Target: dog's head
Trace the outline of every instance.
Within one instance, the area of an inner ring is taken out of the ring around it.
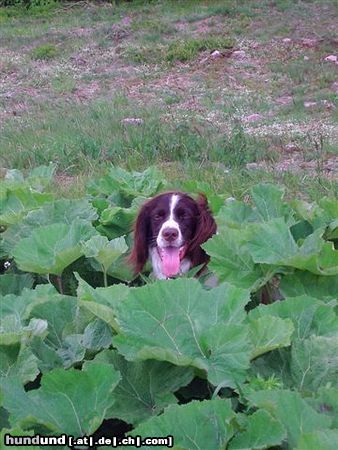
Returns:
[[[139,213],[135,224],[134,237],[134,246],[129,260],[134,266],[136,272],[140,272],[145,264],[151,250],[156,250],[160,261],[161,271],[165,277],[175,276],[180,270],[180,265],[183,258],[190,260],[191,266],[195,266],[207,262],[208,258],[204,251],[200,246],[204,242],[216,232],[216,224],[209,210],[206,197],[200,194],[196,201],[186,194],[179,192],[169,192],[158,195],[144,204]]]

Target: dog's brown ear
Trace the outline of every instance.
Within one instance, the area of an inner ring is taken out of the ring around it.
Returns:
[[[209,258],[206,253],[200,246],[206,241],[214,234],[215,234],[217,229],[215,221],[210,211],[207,200],[206,196],[200,193],[196,202],[198,207],[199,213],[198,221],[196,229],[195,234],[189,245],[187,253],[189,252],[193,265],[197,265],[209,262]]]
[[[141,272],[144,266],[147,261],[149,252],[148,249],[148,242],[149,220],[149,209],[146,203],[142,207],[137,217],[134,227],[134,242],[133,246],[132,251],[127,261],[134,267],[135,273]]]
[[[199,218],[194,238],[193,239],[193,247],[196,248],[209,239],[212,235],[216,233],[216,229],[217,229],[215,221],[210,211],[207,199],[204,194],[199,194],[196,202],[198,206],[199,212]]]

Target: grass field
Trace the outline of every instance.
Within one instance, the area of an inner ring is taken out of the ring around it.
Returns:
[[[26,10],[0,8],[0,167],[26,169],[51,162],[56,163],[58,172],[56,189],[72,197],[81,193],[87,179],[100,174],[111,164],[139,170],[156,163],[176,186],[184,179],[194,179],[208,182],[216,192],[225,191],[234,196],[244,196],[251,185],[263,180],[286,184],[290,196],[297,192],[308,198],[317,199],[325,195],[337,195],[338,152],[337,101],[338,83],[336,63],[325,58],[337,55],[337,0],[300,1],[288,0],[216,1],[164,1],[121,3],[117,5],[82,2],[78,4],[57,4]]]

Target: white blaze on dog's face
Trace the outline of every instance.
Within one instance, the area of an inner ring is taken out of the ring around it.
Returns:
[[[162,273],[167,277],[176,275],[180,270],[180,265],[183,248],[183,240],[178,221],[175,218],[174,211],[179,200],[179,195],[172,195],[169,207],[169,217],[162,225],[156,240],[159,256],[160,256]]]

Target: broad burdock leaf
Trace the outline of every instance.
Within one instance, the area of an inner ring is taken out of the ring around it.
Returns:
[[[295,386],[301,391],[303,390],[311,392],[315,391],[321,386],[330,386],[338,388],[338,333],[333,337],[315,336],[311,336],[307,339],[303,340],[294,340],[292,345],[291,360],[291,371]]]
[[[245,315],[244,306],[249,302],[249,292],[225,283],[210,291],[205,291],[196,279],[178,279],[169,281],[158,281],[145,287],[130,290],[128,298],[117,306],[117,319],[120,329],[120,334],[113,338],[113,343],[128,360],[153,359],[171,362],[173,365],[192,366],[206,371],[209,381],[215,385],[222,383],[232,387],[244,380],[249,364],[251,345],[249,338],[249,326],[243,322]]]
[[[95,357],[94,362],[105,362],[113,364],[114,368],[120,372],[122,378],[113,393],[113,397],[115,401],[112,407],[107,413],[106,418],[118,418],[134,425],[136,425],[152,416],[155,416],[162,412],[164,408],[173,403],[177,403],[177,399],[173,393],[183,386],[189,384],[194,375],[193,369],[184,367],[178,367],[168,363],[159,361],[130,362],[125,359],[115,351],[106,351],[101,352]],[[86,362],[85,365],[92,363]]]
[[[105,236],[93,236],[93,237],[87,241],[83,243],[83,251],[85,256],[89,258],[95,258],[99,263],[102,267],[105,273],[113,263],[124,253],[128,250],[124,237],[120,237],[109,241]]]
[[[238,433],[230,443],[228,449],[233,450],[264,449],[279,445],[286,439],[286,431],[283,425],[279,421],[275,419],[265,410],[258,410],[250,416],[246,417],[245,424],[245,431]]]
[[[76,200],[64,199],[60,199],[44,205],[36,210],[30,211],[28,213],[21,222],[10,227],[3,233],[4,242],[3,243],[3,247],[8,255],[12,255],[12,252],[16,244],[22,239],[30,236],[34,230],[40,227],[57,223],[70,225],[75,220],[83,220],[89,223],[97,219],[97,214],[95,210],[88,200],[84,199]]]
[[[88,324],[84,331],[81,344],[87,349],[94,350],[101,350],[110,346],[112,341],[112,330],[110,326],[102,320],[97,319],[92,322]]]
[[[135,428],[130,434],[134,436],[140,436],[143,438],[150,436],[156,436],[160,437],[173,436],[174,447],[180,449],[200,449],[217,450],[225,448],[227,443],[232,438],[234,431],[233,421],[235,414],[232,410],[230,401],[222,399],[213,399],[215,400],[195,401],[185,405],[172,405],[165,409],[164,413],[157,417],[152,418]],[[153,446],[147,446],[142,447],[146,450],[153,449]]]
[[[279,265],[296,255],[298,251],[298,247],[293,238],[289,228],[281,217],[261,224],[251,225],[247,244],[250,255],[255,263],[261,263]]]
[[[294,384],[293,379],[291,373],[290,365],[291,361],[291,348],[287,347],[274,350],[259,357],[252,361],[251,368],[251,372],[257,376],[265,379],[269,379],[273,377],[280,381],[282,385],[286,388],[293,388]]]
[[[268,268],[267,270],[254,262],[249,252],[245,230],[239,230],[224,227],[218,230],[218,234],[214,236],[205,243],[202,246],[211,257],[210,263],[208,265],[209,269],[215,272],[220,281],[226,281],[239,287],[244,288],[248,288],[252,290],[256,290],[267,282],[274,275],[274,269]]]
[[[321,430],[329,428],[331,424],[330,418],[315,411],[301,396],[298,392],[293,392],[286,390],[263,390],[248,395],[249,402],[254,406],[265,409],[286,428],[289,447],[294,449],[303,433],[312,432],[316,430]]]
[[[34,380],[39,373],[38,365],[36,356],[32,352],[29,347],[17,345],[10,346],[0,346],[0,377],[18,377],[23,384]]]
[[[53,194],[42,193],[31,190],[24,187],[15,187],[13,190],[4,186],[0,187],[0,202],[1,206],[0,219],[0,225],[8,226],[20,222],[23,217],[31,210],[38,208],[45,203],[51,202],[53,199]]]
[[[63,224],[55,224],[42,227],[34,231],[30,237],[21,240],[14,249],[13,255],[18,266],[21,270],[43,274],[50,274],[61,275],[64,269],[83,254],[81,244],[96,234],[96,230],[91,225],[84,221],[78,220],[74,220],[71,225]]]
[[[119,327],[116,321],[116,306],[128,296],[130,288],[123,284],[118,284],[110,286],[106,288],[93,288],[76,274],[75,275],[79,284],[77,289],[78,301],[79,306],[89,311],[100,319],[107,323],[116,331],[118,331]]]
[[[335,336],[338,332],[338,317],[334,310],[334,305],[326,304],[320,301],[306,295],[290,298],[280,302],[276,302],[269,305],[260,305],[256,308],[250,311],[249,315],[250,319],[260,319],[270,324],[271,316],[291,320],[294,326],[294,336],[298,339],[304,339],[312,335]]]
[[[266,183],[262,183],[255,186],[251,189],[251,196],[256,207],[255,210],[261,221],[267,222],[273,219],[278,218],[283,218],[290,224],[294,223],[291,213],[291,208],[287,204],[283,202],[284,191],[286,191],[282,187]]]
[[[34,280],[32,275],[28,274],[22,274],[8,273],[0,276],[0,296],[10,294],[20,295],[23,289],[26,288],[31,289],[33,286]]]
[[[248,205],[243,202],[236,200],[232,200],[234,201],[229,202],[224,206],[220,209],[216,217],[218,226],[221,227],[225,226],[238,229],[242,228],[243,224],[259,221],[259,215],[254,211],[252,207]]]
[[[46,320],[48,324],[48,334],[46,338],[46,343],[53,346],[54,348],[58,348],[62,342],[64,331],[66,327],[71,330],[69,334],[80,330],[75,328],[74,324],[72,328],[71,323],[75,322],[77,312],[76,309],[77,304],[75,298],[70,296],[64,296],[56,294],[58,295],[53,296],[47,301],[34,305],[29,313],[33,317]]]
[[[66,434],[78,437],[92,434],[101,424],[108,409],[113,404],[112,392],[120,380],[120,375],[111,365],[94,363],[85,367],[83,371],[72,369],[67,370],[61,369],[55,369],[43,376],[40,388],[26,392],[17,378],[0,379],[0,387],[4,406],[10,414],[10,423],[14,426],[20,426],[25,429],[36,428],[39,424],[49,429],[52,434]]]
[[[338,446],[338,429],[334,429],[332,430],[318,431],[306,433],[301,436],[298,444],[295,450],[337,450]]]
[[[317,397],[314,401],[315,406],[316,410],[322,412],[331,417],[332,421],[332,427],[338,429],[338,389],[331,387],[321,387],[317,393]]]
[[[260,355],[277,348],[289,346],[291,343],[291,339],[294,329],[292,321],[288,319],[283,320],[281,318],[268,315],[262,318],[249,320],[251,341],[254,346],[251,355],[252,359]]]
[[[31,340],[34,336],[44,336],[48,326],[47,321],[33,318],[25,327],[21,322],[16,316],[12,315],[7,315],[6,320],[2,320],[1,324],[0,333],[0,346],[5,345],[3,346],[19,344],[22,342],[27,342]]]
[[[304,294],[324,301],[330,301],[334,299],[338,301],[338,275],[332,276],[320,276],[304,271],[299,270],[292,274],[283,276],[279,287],[282,293],[286,297],[296,297]]]
[[[262,224],[255,224],[250,227],[250,235],[247,245],[253,260],[256,263],[272,264],[282,266],[288,266],[303,270],[307,270],[316,274],[329,275],[334,275],[338,274],[338,251],[334,249],[333,243],[324,241],[322,237],[323,233],[321,229],[317,230],[306,238],[300,247],[296,244],[288,226],[286,224],[283,219],[276,219]]]
[[[100,225],[96,227],[100,233],[106,236],[110,239],[113,239],[130,233],[139,208],[138,207],[130,208],[125,208],[113,206],[106,209],[101,213],[100,220]]]
[[[70,335],[66,336],[60,344],[60,347],[56,350],[56,354],[62,359],[62,364],[64,368],[70,368],[76,363],[80,362],[84,359],[86,350],[83,344],[83,336],[80,334]]]
[[[332,231],[333,230],[338,217],[338,200],[334,198],[324,197],[320,199],[318,204],[314,203],[308,203],[304,201],[296,199],[291,202],[291,205],[298,215],[300,217],[307,221],[315,229],[326,227],[330,227]]]
[[[107,175],[101,179],[92,181],[89,183],[87,188],[89,193],[94,196],[107,195],[114,205],[125,207],[130,207],[132,200],[139,196],[150,197],[156,194],[164,185],[164,177],[158,170],[156,167],[150,167],[142,172],[130,172],[118,167],[112,167]]]
[[[21,342],[22,339],[27,339],[39,334],[39,328],[37,327],[34,331],[34,326],[40,326],[39,323],[35,321],[38,319],[31,316],[31,311],[34,306],[55,297],[55,295],[61,298],[54,288],[48,285],[49,286],[37,286],[35,290],[29,290],[25,288],[20,296],[10,294],[0,298],[1,304],[0,329],[0,342],[5,345],[9,345]],[[40,323],[44,327],[48,325],[46,321],[42,316]],[[29,320],[31,318],[31,322],[29,326]]]

